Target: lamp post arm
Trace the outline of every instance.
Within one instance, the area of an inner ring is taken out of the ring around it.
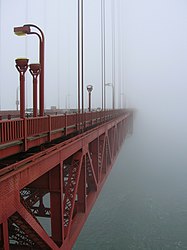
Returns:
[[[41,34],[41,38],[43,43],[44,41],[44,34],[42,30],[37,26],[33,24],[26,24],[23,26],[29,26],[37,29],[37,31],[38,29]],[[32,34],[34,33],[30,32],[30,34]],[[36,33],[35,33],[34,34],[38,34]]]
[[[33,34],[37,36],[39,39],[40,48],[41,48],[42,40],[42,39],[41,35],[36,32],[31,32],[28,34]],[[41,64],[41,49],[39,52],[39,58]]]
[[[42,30],[37,26],[33,24],[26,24],[23,26],[27,26],[35,28],[41,33],[39,34],[36,32],[31,32],[28,34],[34,34],[38,36],[40,41],[40,49],[39,54],[41,67],[40,80],[40,99],[39,97],[40,103],[40,116],[44,116],[44,34]]]
[[[36,32],[31,32],[28,34],[33,34],[38,36],[40,42],[42,42],[42,39],[41,35]]]

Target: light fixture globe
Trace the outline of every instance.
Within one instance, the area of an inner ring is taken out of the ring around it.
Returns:
[[[87,85],[87,90],[90,94],[93,90],[93,85]]]

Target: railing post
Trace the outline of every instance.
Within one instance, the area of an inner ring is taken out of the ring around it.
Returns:
[[[93,122],[92,121],[92,116],[93,112],[91,111],[90,115],[91,113],[90,118],[91,116],[91,123],[90,123],[92,127]]]
[[[65,137],[67,134],[67,113],[65,113]]]
[[[48,139],[50,143],[51,141],[51,117],[52,116],[48,115],[48,128],[49,130],[48,135]]]
[[[78,113],[76,113],[76,131],[78,131]]]
[[[24,129],[23,133],[24,132],[23,147],[24,151],[27,151],[28,148],[27,143],[27,118],[23,118],[23,131]]]

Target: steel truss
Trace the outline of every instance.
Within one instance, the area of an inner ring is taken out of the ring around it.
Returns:
[[[11,249],[53,249],[70,250],[75,242],[106,179],[111,169],[128,132],[131,113],[126,113],[113,120],[107,122],[82,134],[37,153],[32,156],[17,163],[13,167],[9,166],[10,172],[0,177],[0,188],[1,192],[0,201],[0,249],[8,250]],[[48,231],[45,226],[43,220],[47,220],[50,230]]]

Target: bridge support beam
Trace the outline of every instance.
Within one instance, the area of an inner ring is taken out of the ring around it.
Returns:
[[[99,179],[99,161],[98,157],[99,153],[99,142],[98,138],[96,139],[92,142],[90,144],[89,150],[91,155],[92,161],[93,166],[94,170],[97,183],[98,183]]]
[[[86,165],[85,156],[84,156],[81,169],[80,175],[78,188],[77,193],[77,201],[76,208],[78,213],[85,213],[87,209],[86,192]]]
[[[3,226],[3,236],[4,250],[9,250],[10,249],[9,244],[9,238],[8,225],[8,221],[6,220],[3,224],[2,228]]]
[[[43,150],[8,167],[6,174],[0,176],[0,188],[1,192],[0,201],[1,206],[0,213],[0,244],[1,248],[8,250],[15,246],[15,243],[19,246],[24,249],[26,245],[33,249],[71,250],[98,196],[113,165],[122,144],[128,131],[128,114],[124,114],[74,137],[50,147],[46,146]],[[39,217],[46,217],[50,224],[51,232],[47,231]],[[47,207],[45,200],[48,194],[51,204]]]
[[[50,203],[51,221],[51,230],[52,238],[56,244],[60,247],[62,245],[64,237],[63,217],[63,166],[64,165],[60,164],[50,171],[49,176]]]

